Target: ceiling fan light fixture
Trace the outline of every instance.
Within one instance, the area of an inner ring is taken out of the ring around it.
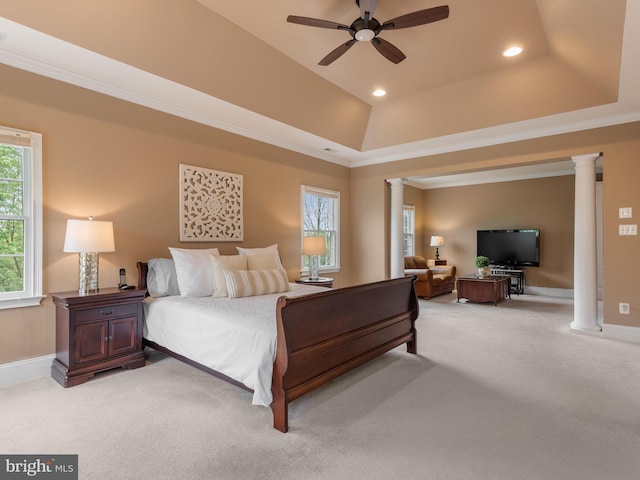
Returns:
[[[356,0],[356,4],[360,10],[360,16],[354,20],[350,26],[327,20],[291,15],[287,16],[287,22],[314,27],[346,31],[352,39],[340,45],[320,60],[319,65],[327,66],[342,56],[357,42],[370,42],[379,53],[392,63],[397,64],[404,60],[406,56],[400,49],[388,41],[377,36],[382,30],[395,30],[418,26],[443,20],[449,17],[449,5],[443,5],[413,12],[396,17],[381,24],[374,16],[374,12],[379,0]]]
[[[363,28],[355,33],[355,39],[359,41],[368,41],[372,40],[375,36],[375,32],[371,29]]]

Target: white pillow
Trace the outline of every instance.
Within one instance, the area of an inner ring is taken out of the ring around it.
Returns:
[[[214,288],[214,282],[213,263],[211,259],[212,255],[219,255],[218,248],[208,249],[185,249],[169,247],[175,266],[180,293],[182,297],[200,297],[212,295]]]
[[[290,291],[290,287],[285,269],[276,269],[274,270],[223,270],[226,281],[229,298],[236,298],[261,295]]]
[[[278,244],[274,244],[267,247],[257,248],[250,248],[236,247],[239,254],[244,254],[248,256],[260,255],[264,255],[269,254],[273,255],[277,266],[277,268],[284,268],[281,262],[280,256],[278,250]]]
[[[213,297],[217,298],[228,296],[225,277],[223,271],[226,270],[247,270],[247,255],[223,255],[221,256],[212,256],[214,275],[214,286]]]
[[[159,297],[173,295],[179,295],[180,293],[174,261],[168,258],[156,258],[148,260],[147,289],[150,296],[155,297]]]
[[[246,255],[247,261],[247,270],[272,270],[282,268],[282,266],[272,251],[268,253],[259,254],[251,255]]]

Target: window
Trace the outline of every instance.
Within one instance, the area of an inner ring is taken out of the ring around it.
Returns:
[[[415,255],[415,207],[412,205],[403,205],[403,248],[404,256],[411,256]]]
[[[41,134],[0,127],[0,308],[9,308],[38,305],[42,297],[42,221],[41,186]]]
[[[326,241],[326,254],[319,257],[319,271],[336,271],[339,267],[339,208],[340,196],[339,192],[306,186],[302,186],[302,212],[303,236],[324,236]],[[302,255],[302,270],[308,270],[308,256]]]

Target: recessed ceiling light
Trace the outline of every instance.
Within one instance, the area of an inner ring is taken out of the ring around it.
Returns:
[[[377,97],[381,97],[386,95],[386,91],[382,89],[377,89],[373,91],[372,94]]]
[[[507,57],[511,57],[519,55],[522,51],[522,47],[513,46],[515,47],[511,47],[503,52],[503,56]]]

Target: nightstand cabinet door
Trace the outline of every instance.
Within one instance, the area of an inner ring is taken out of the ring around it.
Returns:
[[[137,344],[139,339],[136,334],[137,320],[136,316],[109,321],[108,351],[109,356],[124,354],[137,351],[141,347]]]
[[[145,296],[146,290],[120,290],[116,288],[102,289],[98,292],[80,295],[76,292],[67,292],[52,294],[56,309],[56,357],[51,366],[52,378],[65,387],[76,385],[84,382],[99,372],[115,368],[136,368],[144,366],[144,357],[142,345],[142,320],[143,314],[142,301]]]
[[[88,362],[105,358],[107,354],[107,342],[108,338],[107,334],[108,328],[107,322],[93,322],[95,323],[81,324],[77,325],[75,332],[75,362],[79,364],[84,362]]]

